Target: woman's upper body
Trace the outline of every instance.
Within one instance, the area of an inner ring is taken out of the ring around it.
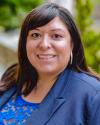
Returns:
[[[26,108],[29,103],[38,103],[38,109],[29,113],[30,117],[27,117],[25,124],[29,125],[33,124],[38,125],[67,125],[65,124],[74,125],[95,125],[99,125],[99,101],[100,103],[99,95],[100,97],[99,90],[100,87],[98,78],[95,74],[91,72],[86,64],[85,56],[84,54],[84,50],[80,36],[79,32],[68,10],[56,4],[52,3],[48,3],[40,6],[32,10],[27,16],[24,21],[22,26],[19,40],[18,53],[18,64],[11,67],[6,71],[2,77],[0,86],[1,102],[1,112],[3,112],[3,108],[8,109],[7,106],[11,104],[9,108],[16,110],[18,114],[19,114],[20,110],[17,110],[18,106],[16,108],[17,101],[20,99],[17,97],[21,96],[20,101],[24,100],[24,101],[28,102]],[[19,119],[24,115],[20,114],[15,117],[15,122],[17,122],[17,117]],[[14,95],[16,96],[16,100],[14,102],[12,96]],[[93,118],[98,114],[97,119]],[[4,110],[7,114],[8,111],[9,110]],[[27,111],[25,111],[25,114],[27,114]],[[13,110],[14,116],[15,114]]]
[[[30,113],[32,113],[28,118],[27,116],[27,121],[23,124],[21,123],[19,124],[23,125],[34,125],[32,124],[39,125],[67,125],[65,124],[72,125],[99,125],[100,123],[100,82],[94,78],[83,73],[78,73],[68,69],[67,69],[61,73],[54,85],[51,89],[50,91],[40,104],[38,106],[37,110],[34,110]],[[15,93],[16,89],[16,87],[14,87],[3,95],[0,100],[0,108],[1,112],[3,108],[2,106],[6,106],[9,101]],[[17,123],[14,124],[18,124],[20,123]]]

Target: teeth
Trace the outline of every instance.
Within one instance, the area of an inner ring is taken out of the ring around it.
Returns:
[[[41,59],[49,59],[54,57],[54,55],[39,55],[37,56]]]

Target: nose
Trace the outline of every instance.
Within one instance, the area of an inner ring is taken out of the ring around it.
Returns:
[[[41,48],[39,49],[45,50],[50,48],[51,46],[49,35],[48,37],[47,35],[43,37],[41,41],[39,47]]]

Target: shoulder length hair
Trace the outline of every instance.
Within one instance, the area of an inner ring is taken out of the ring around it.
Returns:
[[[86,63],[85,55],[84,54],[84,50],[81,39],[80,34],[76,25],[74,21],[72,16],[68,10],[54,3],[46,3],[48,4],[44,4],[32,10],[26,17],[22,25],[19,41],[18,50],[18,64],[16,64],[10,67],[4,74],[1,79],[2,83],[0,89],[0,91],[4,91],[15,85],[17,86],[17,93],[19,94],[23,93],[25,96],[29,94],[36,85],[37,84],[38,76],[38,75],[34,67],[32,66],[27,57],[26,46],[27,36],[29,31],[35,28],[43,26],[47,24],[53,19],[56,17],[58,17],[62,20],[69,32],[73,43],[73,52],[72,50],[73,56],[73,61],[71,65],[69,63],[67,67],[71,68],[73,70],[80,72],[86,72],[86,73],[95,77],[98,78],[97,76],[90,71]]]

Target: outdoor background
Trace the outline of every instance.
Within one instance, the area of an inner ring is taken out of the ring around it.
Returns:
[[[86,57],[88,65],[93,68],[93,69],[99,73],[100,73],[100,0],[0,0],[0,78],[2,74],[6,69],[6,68],[13,64],[17,62],[17,48],[20,30],[21,25],[23,20],[29,11],[38,5],[43,3],[44,2],[54,2],[58,3],[63,6],[69,9],[75,19],[76,22],[80,30],[84,46],[85,50]]]

